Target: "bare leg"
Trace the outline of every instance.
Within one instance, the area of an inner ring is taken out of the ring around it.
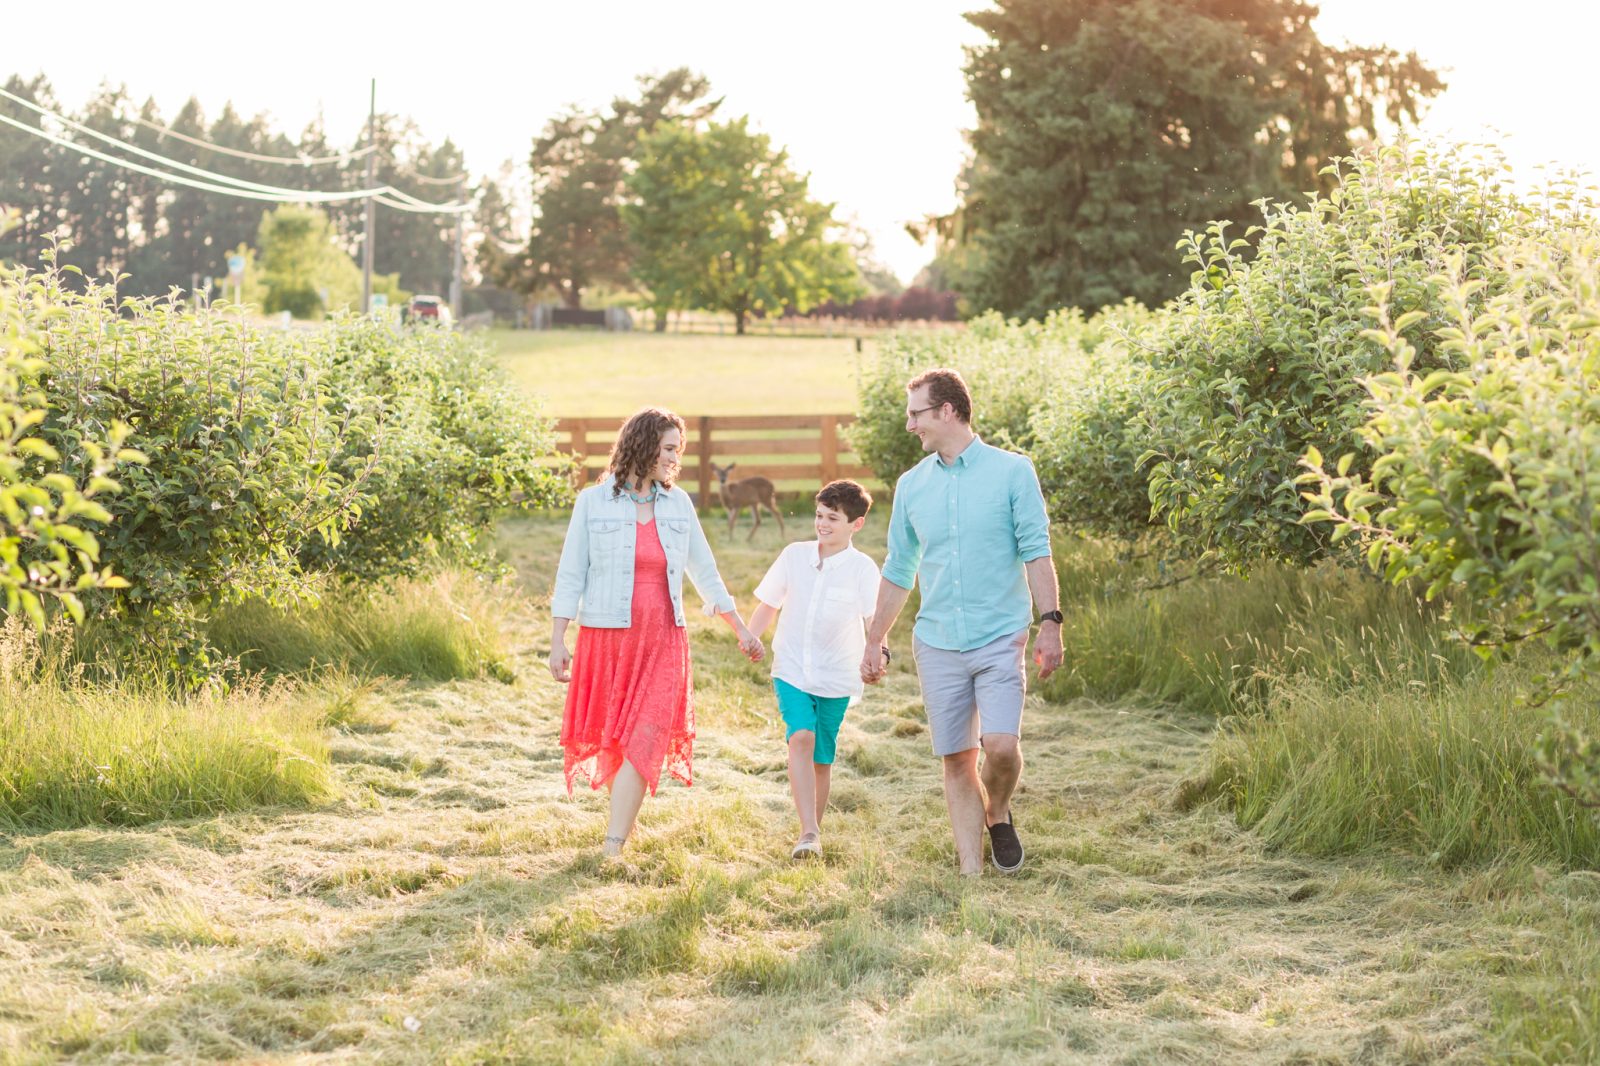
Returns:
[[[983,836],[985,824],[985,797],[977,769],[978,748],[943,757],[943,785],[954,836],[960,870],[963,875],[978,875],[983,871]]]
[[[817,826],[820,830],[820,825],[827,807],[831,783],[831,764],[813,763],[813,770],[815,785],[815,806]]]
[[[802,836],[809,834],[819,835],[818,798],[812,760],[814,752],[815,734],[808,730],[798,730],[791,736],[788,747],[788,769],[791,792],[800,821]]]
[[[1023,764],[1018,737],[1007,734],[986,734],[982,738],[984,756],[982,761],[981,780],[986,796],[986,825],[993,825],[1007,821],[1010,815],[1010,802],[1019,780]]]
[[[610,816],[603,851],[606,856],[611,857],[620,854],[623,844],[632,833],[646,790],[646,782],[634,767],[625,760],[611,782],[610,791]]]

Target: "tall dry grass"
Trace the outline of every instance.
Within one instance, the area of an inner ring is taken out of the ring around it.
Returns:
[[[332,798],[338,791],[329,761],[324,722],[339,700],[330,690],[292,684],[248,684],[181,697],[155,683],[88,684],[62,666],[67,656],[47,653],[20,620],[10,619],[0,630],[0,789],[0,825],[10,829],[58,829],[94,823],[133,825],[164,819],[193,817],[262,806],[309,805]]]
[[[1551,784],[1535,756],[1536,741],[1549,722],[1546,709],[1529,705],[1521,695],[1532,687],[1527,667],[1513,667],[1491,676],[1476,676],[1434,688],[1371,684],[1341,691],[1309,677],[1278,686],[1262,710],[1229,720],[1212,747],[1211,787],[1228,797],[1243,824],[1254,828],[1272,843],[1309,854],[1338,854],[1375,846],[1399,846],[1442,864],[1539,862],[1588,869],[1600,864],[1600,823]],[[1572,700],[1573,711],[1591,731],[1600,727],[1600,710],[1591,698]]]
[[[1265,564],[1247,578],[1226,574],[1175,579],[1147,559],[1125,560],[1105,541],[1059,541],[1056,556],[1066,620],[1063,632],[1065,667],[1042,686],[1043,695],[1057,702],[1082,697],[1106,700],[1138,698],[1219,716],[1262,704],[1277,683],[1294,678],[1312,678],[1336,690],[1391,686],[1436,688],[1479,673],[1482,664],[1452,633],[1447,606],[1425,602],[1414,593],[1332,565],[1309,570]]]
[[[476,677],[511,678],[510,658],[505,643],[515,593],[507,586],[464,570],[445,570],[425,578],[398,581],[388,588],[330,587],[314,605],[283,609],[252,601],[220,612],[207,631],[215,645],[237,658],[244,669],[280,675],[309,673],[332,665],[359,674],[441,681]]]

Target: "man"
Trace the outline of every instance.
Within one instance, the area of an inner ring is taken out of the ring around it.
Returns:
[[[1021,773],[1020,722],[1026,683],[1024,660],[1033,604],[1042,613],[1034,657],[1042,680],[1060,666],[1063,655],[1057,579],[1050,550],[1048,519],[1037,477],[1029,458],[986,445],[971,428],[972,402],[966,383],[955,370],[935,368],[908,383],[907,428],[930,454],[897,481],[889,526],[888,549],[861,669],[864,682],[877,683],[886,671],[882,647],[916,580],[921,579],[922,598],[914,629],[914,654],[935,753],[942,758],[944,789],[962,875],[982,873],[984,828],[988,829],[995,868],[1008,873],[1021,868],[1025,854],[1011,818],[1011,800]]]

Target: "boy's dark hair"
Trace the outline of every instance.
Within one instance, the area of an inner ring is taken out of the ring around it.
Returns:
[[[859,483],[849,479],[840,479],[828,483],[815,495],[815,501],[819,504],[842,513],[852,521],[867,515],[873,500],[869,493]]]

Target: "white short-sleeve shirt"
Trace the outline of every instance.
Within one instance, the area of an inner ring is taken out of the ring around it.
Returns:
[[[821,560],[818,541],[792,543],[782,551],[754,592],[759,601],[780,610],[774,641],[773,676],[813,696],[859,698],[863,690],[859,667],[866,647],[866,629],[875,609],[879,580],[878,565],[852,546]]]

